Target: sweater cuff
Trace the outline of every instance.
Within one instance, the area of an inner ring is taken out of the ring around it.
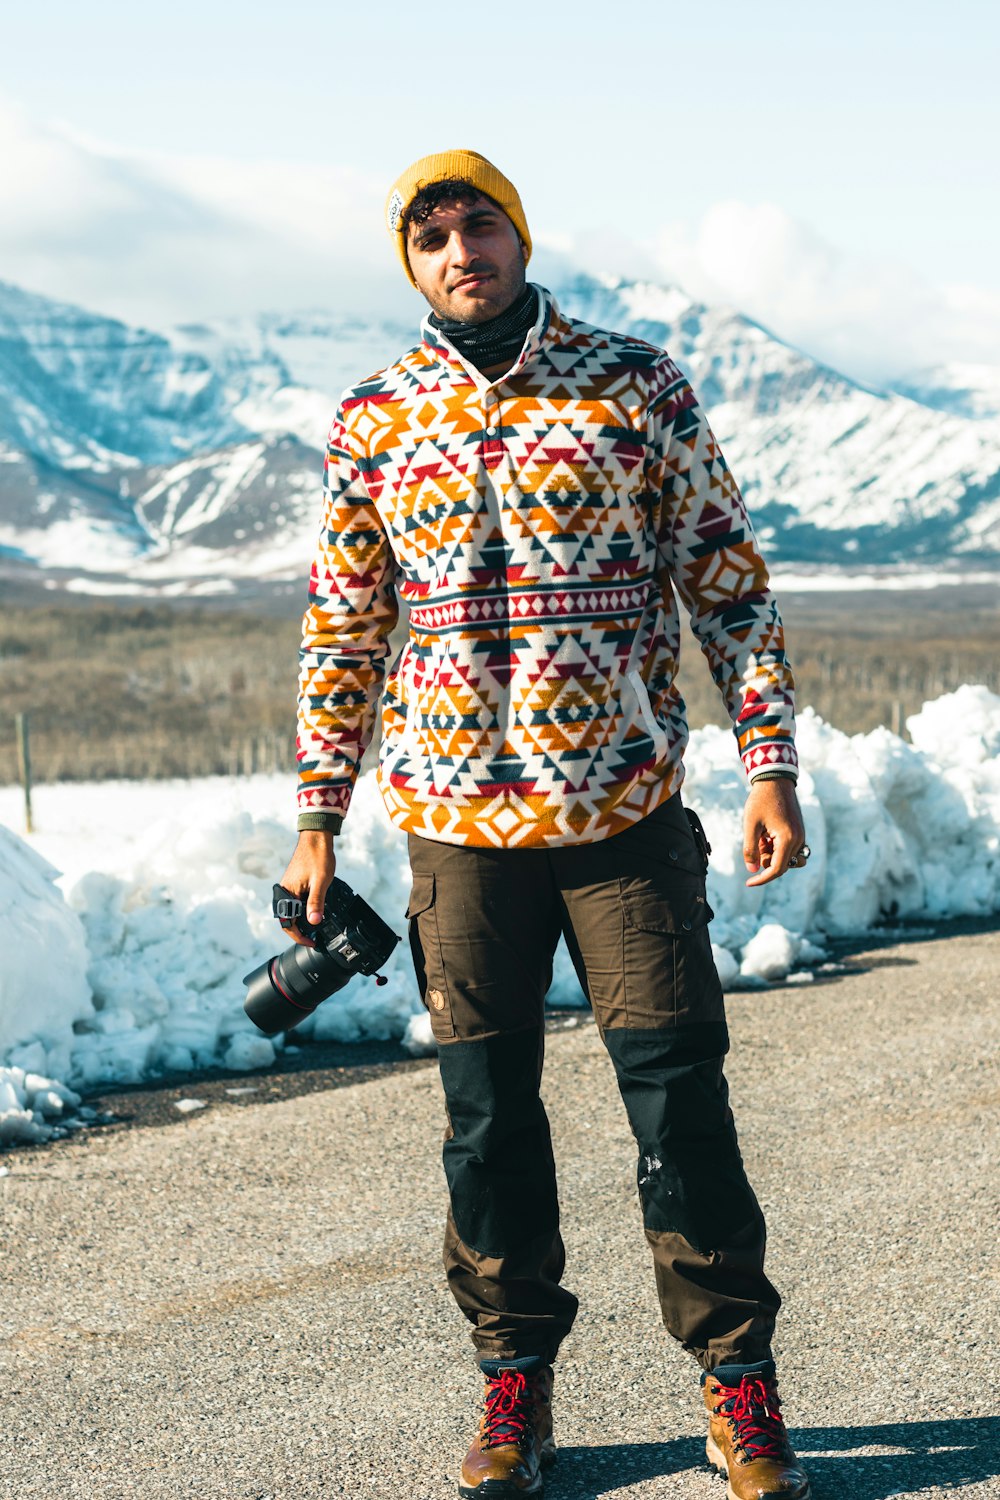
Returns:
[[[783,779],[787,779],[796,782],[798,778],[797,771],[790,767],[780,768],[774,768],[760,771],[750,776],[750,785],[757,782]]]
[[[343,818],[342,814],[330,811],[313,811],[299,814],[297,820],[297,831],[323,831],[339,834],[342,828]]]

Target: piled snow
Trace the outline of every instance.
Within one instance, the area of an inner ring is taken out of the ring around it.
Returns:
[[[87,953],[85,934],[79,917],[67,907],[54,882],[59,872],[4,828],[0,826],[0,930],[3,950],[0,960],[0,1061],[7,1065],[0,1067],[0,1145],[13,1140],[47,1140],[55,1131],[67,1105],[71,1111],[81,1103],[78,1094],[44,1074],[69,1072],[69,1042],[74,1024],[95,1014],[85,976]],[[49,1048],[34,1039],[42,1034],[52,1039]]]
[[[1000,913],[1000,697],[981,686],[966,686],[931,703],[906,722],[912,744],[883,729],[848,738],[807,709],[799,718],[797,741],[802,771],[798,788],[812,855],[806,867],[756,891],[745,886],[740,817],[745,795],[741,773],[733,766],[730,734],[712,727],[695,733],[687,757],[686,800],[700,810],[713,850],[707,895],[716,915],[711,929],[721,973],[748,984],[774,980],[822,957],[822,936],[859,934],[888,919]]]
[[[5,1055],[40,1034],[52,1035],[54,1052],[60,1037],[64,1042],[74,1023],[94,1014],[86,981],[87,943],[81,920],[66,905],[56,885],[59,871],[5,828],[0,825],[0,901],[2,949],[0,960],[0,1044]],[[68,1068],[68,1052],[52,1059],[61,1072]],[[25,1053],[29,1067],[35,1061]]]
[[[285,776],[245,779],[212,778],[190,783],[112,783],[39,787],[34,797],[44,831],[31,841],[64,868],[68,904],[50,882],[54,872],[38,854],[2,829],[3,912],[1,916],[0,1062],[64,1079],[76,1089],[142,1080],[160,1073],[219,1065],[239,1071],[269,1065],[283,1041],[262,1036],[243,1013],[244,975],[288,943],[271,916],[271,888],[286,866],[296,837],[290,831],[294,786]],[[338,874],[361,892],[402,933],[410,879],[405,844],[386,817],[372,777],[363,778],[351,814],[352,838],[338,849]],[[354,981],[300,1026],[297,1033],[347,1042],[400,1037],[418,1004],[407,945],[403,942],[386,965],[384,987],[369,979]],[[8,1138],[42,1139],[46,1122],[0,1091],[0,1126]],[[14,788],[0,792],[0,809],[16,817]],[[33,871],[34,886],[15,901]]]
[[[0,1140],[44,1138],[75,1104],[71,1091],[215,1065],[238,1070],[267,1066],[284,1043],[263,1038],[242,1013],[243,975],[286,944],[270,913],[271,888],[292,853],[293,786],[289,777],[261,776],[173,783],[115,783],[38,787],[34,850],[0,828],[0,1103]],[[925,707],[908,722],[911,744],[882,729],[850,739],[807,710],[800,719],[801,795],[812,856],[807,867],[763,888],[746,888],[740,825],[746,787],[729,732],[709,727],[692,735],[684,797],[701,812],[714,851],[707,889],[715,914],[711,937],[725,988],[784,981],[823,959],[824,935],[860,933],[887,919],[1000,912],[1000,698],[981,687],[966,687]],[[343,1041],[398,1038],[415,1054],[433,1047],[403,940],[384,969],[387,985],[355,979],[293,1033]],[[403,936],[410,880],[405,839],[390,825],[371,774],[357,788],[336,870]],[[584,1003],[564,946],[559,947],[550,1001],[567,1007]],[[0,814],[18,819],[18,791],[0,789]],[[46,859],[63,869],[64,902]]]
[[[59,1082],[28,1072],[18,1066],[0,1067],[0,1145],[16,1140],[41,1141],[66,1132],[58,1123],[68,1105],[67,1118],[78,1119],[77,1110],[81,1103],[80,1096]],[[91,1118],[95,1118],[95,1111],[89,1110],[84,1113]]]

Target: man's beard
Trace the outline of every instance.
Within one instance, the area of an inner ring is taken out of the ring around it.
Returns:
[[[467,274],[491,274],[495,279],[488,285],[488,294],[472,298],[459,310],[451,299],[442,305],[429,298],[433,310],[440,318],[450,321],[461,321],[470,326],[475,326],[501,315],[521,294],[526,284],[524,261],[522,257],[519,265],[507,273],[507,280],[502,280],[496,267],[488,264],[470,269]]]

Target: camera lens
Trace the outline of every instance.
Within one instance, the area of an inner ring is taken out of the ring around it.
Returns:
[[[296,1026],[323,1001],[345,985],[353,975],[335,957],[319,950],[296,944],[260,966],[244,979],[249,990],[243,1007],[251,1020],[268,1036]]]
[[[386,982],[376,972],[388,959],[400,939],[345,882],[335,877],[327,890],[323,922],[312,931],[318,944],[316,948],[297,943],[259,966],[243,980],[249,989],[243,1006],[250,1019],[268,1036],[290,1029],[310,1014],[321,1002],[345,986],[355,974],[376,975],[376,983]],[[301,909],[301,902],[282,886],[274,886],[274,911],[280,917],[290,916]],[[295,904],[293,911],[281,905],[286,902]]]

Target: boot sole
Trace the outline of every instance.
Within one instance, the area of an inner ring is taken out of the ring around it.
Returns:
[[[727,1500],[740,1500],[730,1483],[728,1465],[721,1450],[709,1435],[706,1442],[706,1455],[709,1465],[722,1477],[727,1481]],[[771,1492],[771,1495],[760,1495],[757,1500],[811,1500],[812,1494],[808,1479],[804,1487],[794,1492],[786,1490]]]
[[[544,1475],[539,1473],[537,1484],[534,1488],[525,1489],[507,1481],[499,1480],[485,1480],[475,1487],[458,1484],[458,1493],[462,1500],[478,1500],[481,1496],[489,1500],[517,1500],[517,1497],[529,1497],[529,1500],[536,1500],[544,1494]],[[539,1460],[542,1470],[551,1467],[557,1457],[557,1449],[553,1446],[548,1448],[543,1447]]]
[[[518,1497],[529,1497],[529,1500],[536,1500],[544,1494],[544,1484],[540,1483],[534,1488],[527,1490],[505,1481],[486,1480],[476,1487],[458,1486],[458,1494],[465,1500],[477,1500],[477,1497],[488,1497],[488,1500],[505,1497],[514,1500]]]

